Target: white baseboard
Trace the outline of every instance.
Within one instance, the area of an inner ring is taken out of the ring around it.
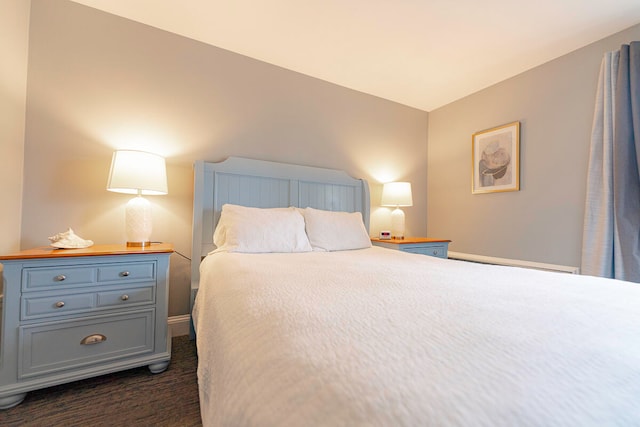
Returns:
[[[482,263],[486,264],[511,266],[558,272],[576,274],[580,274],[580,268],[575,266],[568,266],[553,264],[535,262],[486,256],[464,253],[454,252],[448,251],[448,258],[452,259]]]
[[[187,315],[171,316],[168,319],[168,323],[171,333],[172,337],[187,335],[189,335],[190,329],[190,315],[186,314]]]

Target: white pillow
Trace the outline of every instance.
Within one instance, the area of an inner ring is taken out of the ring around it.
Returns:
[[[360,212],[349,213],[347,212],[338,212],[319,210],[311,208],[305,208],[304,215],[307,235],[313,250],[328,251],[334,251],[358,249],[371,247],[371,241],[363,222],[362,216]]]
[[[215,230],[213,238],[217,248],[224,246],[226,241],[226,233],[228,228],[231,227],[239,214],[241,215],[245,212],[249,214],[259,211],[282,212],[288,212],[295,208],[291,207],[283,208],[251,208],[239,205],[228,204],[224,204],[221,211],[221,215]]]
[[[226,204],[222,208],[220,220],[214,233],[214,243],[217,247],[217,251],[253,253],[289,252],[308,252],[312,250],[305,232],[304,217],[294,208],[255,208]]]

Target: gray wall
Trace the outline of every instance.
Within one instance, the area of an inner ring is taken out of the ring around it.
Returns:
[[[426,168],[428,113],[347,89],[64,0],[33,0],[31,10],[25,150],[24,209],[22,217],[22,249],[47,244],[47,237],[70,226],[81,236],[99,243],[124,243],[124,205],[130,196],[105,191],[112,151],[119,148],[141,149],[156,152],[167,157],[169,196],[149,197],[154,207],[154,240],[172,242],[180,253],[190,257],[192,209],[192,162],[197,159],[220,161],[231,155],[341,169],[356,177],[367,178],[372,186],[372,232],[388,227],[388,209],[379,206],[380,181],[405,180],[413,182],[415,206],[406,209],[409,234],[421,235],[426,232]],[[171,261],[170,315],[188,313],[189,262],[175,254]]]
[[[452,239],[451,250],[461,252],[568,265],[579,266],[589,145],[599,66],[604,52],[618,49],[621,44],[640,39],[640,24],[631,28],[429,113],[428,154],[428,234]],[[517,192],[471,195],[471,136],[475,132],[514,121],[521,121],[521,191]]]

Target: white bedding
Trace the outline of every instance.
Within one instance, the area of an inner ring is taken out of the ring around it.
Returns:
[[[640,285],[604,279],[452,261],[374,247],[355,251],[282,254],[214,253],[201,264],[201,282],[193,315],[197,333],[200,402],[204,426],[593,426],[640,426]]]

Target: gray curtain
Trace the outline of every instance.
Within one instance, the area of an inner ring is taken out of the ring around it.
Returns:
[[[619,51],[606,53],[603,59],[600,74],[592,132],[583,238],[582,271],[586,274],[640,282],[640,42],[633,42],[628,45],[623,45]]]

